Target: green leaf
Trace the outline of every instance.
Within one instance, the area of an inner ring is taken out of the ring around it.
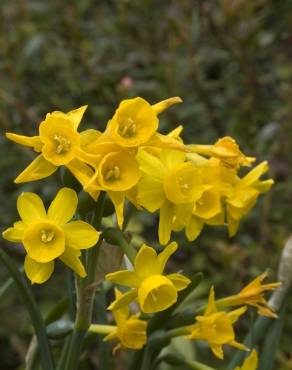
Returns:
[[[260,353],[260,363],[259,370],[273,370],[276,354],[279,347],[278,347],[281,337],[283,329],[284,322],[287,309],[287,299],[280,311],[278,319],[274,320],[270,326],[266,334],[265,339],[264,345],[262,350]]]
[[[43,370],[54,370],[54,365],[49,343],[48,337],[47,337],[45,325],[39,310],[39,307],[36,302],[29,286],[27,282],[17,268],[14,263],[12,259],[2,250],[0,250],[0,259],[10,273],[14,280],[20,294],[27,308],[31,318],[39,345],[40,359]]]

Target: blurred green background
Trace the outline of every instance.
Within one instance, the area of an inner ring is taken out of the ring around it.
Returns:
[[[55,110],[67,111],[85,104],[89,105],[81,127],[103,129],[121,100],[130,97],[141,96],[153,103],[171,96],[181,96],[185,103],[173,107],[161,115],[160,130],[165,133],[180,124],[184,125],[183,137],[187,143],[212,143],[222,136],[229,135],[237,139],[245,153],[270,162],[270,175],[277,181],[271,192],[263,196],[251,214],[245,218],[236,237],[228,240],[225,228],[205,228],[201,236],[189,245],[183,235],[174,235],[182,247],[173,262],[173,268],[182,268],[188,272],[199,270],[205,272],[205,285],[201,293],[205,295],[211,283],[217,284],[217,295],[234,293],[253,277],[269,267],[274,278],[281,249],[292,229],[291,205],[292,201],[292,83],[292,28],[292,0],[167,0],[110,0],[106,1],[80,0],[0,0],[0,129],[27,135],[36,135],[38,125],[47,112]],[[17,186],[12,181],[34,156],[33,152],[7,141],[1,134],[0,142],[1,228],[6,229],[17,217],[15,201],[20,192],[26,190],[38,192],[44,199],[51,200],[58,186],[59,175],[43,181]],[[30,320],[16,291],[13,287],[0,298],[0,370],[22,369],[31,333]],[[65,293],[57,288],[64,280],[64,269],[60,268],[48,284],[33,289],[44,313]],[[277,370],[292,370],[291,305],[285,324],[285,331],[277,357]],[[156,218],[143,213],[132,227],[143,230],[145,239],[156,244]],[[97,344],[93,344],[83,364],[84,369],[101,369],[98,364]],[[21,264],[23,257],[21,249],[1,242]],[[118,354],[116,369],[123,369],[125,354]],[[8,277],[4,267],[0,267],[0,277],[3,284]],[[247,327],[243,325],[239,339],[243,337]],[[206,350],[206,362],[211,356]]]

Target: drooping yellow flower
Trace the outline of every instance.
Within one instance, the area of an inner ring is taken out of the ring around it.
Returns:
[[[249,356],[245,359],[243,365],[239,367],[237,367],[233,370],[257,370],[258,362],[258,356],[256,351],[254,349]]]
[[[156,250],[144,244],[140,249],[135,259],[134,267],[134,271],[124,270],[111,273],[106,275],[106,279],[115,283],[127,286],[132,289],[123,294],[114,301],[109,307],[110,310],[117,310],[127,305],[134,300],[138,302],[143,313],[152,313],[165,310],[177,301],[177,292],[186,288],[190,281],[188,278],[178,273],[174,273],[166,276],[162,275],[165,266],[168,259],[177,250],[177,244],[173,242],[168,245],[162,252],[157,255]]]
[[[197,323],[189,327],[190,334],[185,338],[190,339],[204,340],[208,342],[212,351],[217,358],[223,359],[224,355],[222,347],[224,343],[242,350],[247,350],[246,346],[237,342],[235,339],[235,335],[233,325],[246,310],[245,306],[230,312],[218,311],[216,306],[214,288],[212,287],[210,291],[207,308],[202,316],[196,316]]]
[[[232,193],[227,197],[226,202],[227,220],[229,232],[229,235],[232,236],[237,232],[240,220],[244,216],[248,213],[255,204],[257,199],[260,194],[269,191],[274,182],[272,179],[262,181],[258,179],[269,170],[268,162],[264,161],[251,170],[247,175],[240,179],[238,178],[234,185]]]
[[[183,220],[188,218],[193,208],[195,202],[200,198],[204,191],[204,186],[201,173],[201,169],[190,162],[186,161],[185,153],[167,149],[162,149],[158,157],[149,153],[147,150],[139,150],[137,157],[142,175],[138,185],[138,194],[137,199],[138,203],[149,211],[154,212],[159,209],[160,213],[159,224],[159,242],[164,245],[169,241],[174,225],[175,218],[180,219],[183,225]]]
[[[151,106],[144,98],[137,97],[132,99],[128,99],[121,102],[113,117],[108,123],[107,127],[103,135],[98,140],[98,142],[107,142],[112,141],[124,148],[137,148],[141,146],[153,146],[174,148],[180,150],[185,150],[185,146],[177,140],[169,136],[162,135],[157,132],[159,121],[157,115],[172,105],[183,101],[178,97],[173,97],[165,100]]]
[[[115,309],[112,311],[115,321],[117,325],[115,329],[110,332],[104,339],[106,341],[111,340],[117,338],[120,342],[122,347],[133,349],[141,349],[146,342],[147,338],[146,332],[147,324],[145,321],[139,319],[139,314],[131,315],[128,306],[125,306],[119,309]],[[116,299],[120,298],[123,294],[117,289],[115,289],[115,293]]]
[[[234,139],[228,136],[220,139],[213,145],[190,145],[191,150],[196,153],[212,157],[218,158],[227,167],[234,168],[238,169],[241,166],[250,166],[255,161],[255,157],[248,157],[243,154],[240,150],[238,145]]]
[[[37,152],[41,153],[15,180],[16,183],[38,180],[49,176],[56,171],[59,166],[63,165],[71,169],[79,169],[79,171],[88,173],[90,170],[86,164],[82,162],[85,158],[92,157],[82,150],[82,138],[88,140],[89,134],[94,140],[96,137],[92,130],[88,130],[87,135],[80,135],[77,130],[80,122],[87,107],[86,105],[75,110],[65,113],[57,111],[47,114],[45,120],[39,125],[39,136],[35,136],[31,137],[19,135],[12,133],[6,133],[7,138],[19,144],[33,148]]]
[[[48,280],[54,269],[54,260],[58,258],[82,277],[86,276],[85,270],[79,258],[81,253],[80,250],[89,248],[95,245],[99,238],[100,233],[95,230],[92,226],[82,221],[70,221],[76,211],[78,199],[76,194],[72,189],[66,188],[62,188],[57,194],[55,198],[52,202],[47,212],[40,197],[34,193],[26,192],[21,194],[18,198],[17,203],[17,207],[21,220],[14,223],[14,225],[3,232],[3,237],[12,242],[22,243],[27,254],[25,260],[24,266],[26,274],[32,283],[42,283]]]
[[[265,272],[256,278],[239,292],[238,294],[218,300],[217,303],[218,305],[228,307],[232,306],[249,305],[257,308],[259,314],[265,316],[273,318],[277,318],[276,314],[269,306],[268,308],[267,302],[264,296],[265,291],[273,290],[277,288],[282,284],[278,282],[266,284],[262,284],[262,281],[267,277],[268,273]]]

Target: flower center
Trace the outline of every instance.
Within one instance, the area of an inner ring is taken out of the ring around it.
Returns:
[[[108,169],[104,177],[106,181],[115,181],[119,179],[121,174],[120,168],[116,165],[112,166],[114,167]]]
[[[135,136],[137,131],[137,127],[134,120],[133,119],[129,117],[130,118],[125,119],[121,124],[118,131],[121,136],[125,138],[130,138]]]
[[[42,242],[46,244],[51,242],[51,240],[52,242],[55,236],[55,234],[52,230],[42,229],[40,233],[40,237]]]
[[[63,154],[69,151],[71,146],[71,142],[66,138],[60,135],[54,135],[53,140],[55,144],[55,150],[56,154]]]

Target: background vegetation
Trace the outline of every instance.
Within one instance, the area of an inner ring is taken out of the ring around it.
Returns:
[[[181,95],[185,103],[172,108],[161,116],[161,131],[166,132],[182,122],[185,128],[183,136],[186,142],[211,143],[221,136],[228,135],[235,137],[246,154],[254,155],[260,160],[268,159],[271,166],[270,173],[277,183],[270,194],[264,195],[256,208],[244,221],[237,236],[229,240],[225,228],[206,228],[198,239],[189,245],[182,235],[176,236],[182,247],[176,258],[189,271],[199,270],[205,273],[205,281],[200,294],[205,295],[211,283],[217,284],[218,295],[236,292],[247,281],[270,266],[274,278],[281,247],[291,232],[292,168],[292,84],[292,47],[292,0],[180,0],[110,0],[106,1],[80,0],[2,0],[0,6],[0,122],[2,130],[31,135],[35,134],[39,123],[47,112],[55,110],[67,111],[85,104],[89,105],[82,128],[92,127],[102,129],[122,99],[141,95],[153,103],[171,96]],[[49,180],[17,186],[11,182],[33,157],[32,152],[9,142],[1,135],[0,142],[0,205],[0,222],[3,229],[9,226],[17,217],[14,201],[22,190],[36,191],[46,199],[51,199],[56,190],[58,174]],[[0,299],[0,370],[22,369],[31,333],[29,320],[15,289],[11,287]],[[63,267],[46,285],[33,288],[44,313],[65,293],[58,286],[65,280]],[[291,333],[291,304],[285,323],[285,333],[278,351],[276,370],[292,370]],[[142,230],[146,241],[156,240],[156,220],[143,213],[129,229]],[[99,369],[98,343],[93,343],[84,365],[84,369]],[[21,262],[23,258],[20,249],[7,244],[6,248]],[[0,278],[3,283],[8,277],[4,267],[0,267]],[[123,369],[124,354],[120,352],[117,369]],[[210,353],[206,350],[204,359],[209,360]],[[247,331],[244,323],[241,336]]]

